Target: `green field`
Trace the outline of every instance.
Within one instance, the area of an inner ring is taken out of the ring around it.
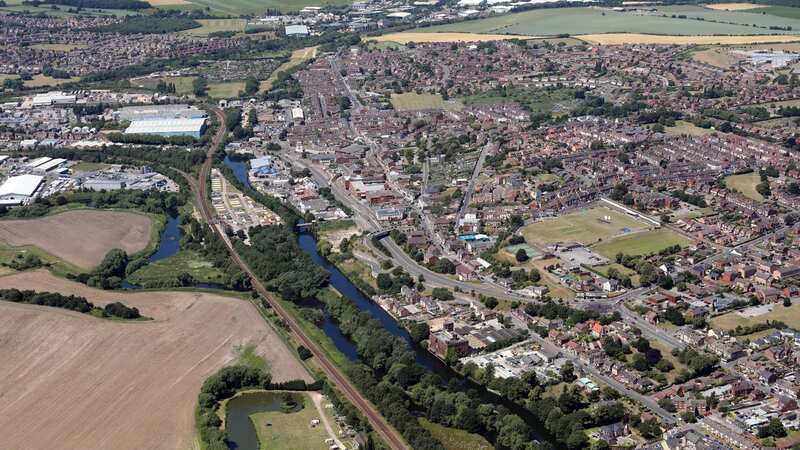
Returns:
[[[730,190],[734,190],[739,192],[745,196],[759,202],[763,202],[765,200],[763,196],[755,190],[756,186],[761,182],[760,176],[757,172],[744,173],[746,174],[733,175],[725,178],[726,187]]]
[[[231,31],[239,33],[244,31],[248,21],[244,19],[198,19],[197,21],[203,26],[182,31],[179,33],[195,36],[207,36],[211,33],[218,32]]]
[[[325,442],[329,437],[322,424],[312,427],[310,423],[312,419],[320,419],[319,413],[308,393],[293,393],[296,398],[302,401],[302,409],[296,412],[286,413],[279,411],[263,412],[249,415],[256,429],[261,449],[278,450],[313,449],[327,450],[329,446]]]
[[[729,330],[734,329],[739,325],[744,326],[749,326],[758,323],[763,323],[768,320],[773,321],[781,321],[787,324],[790,328],[800,329],[800,301],[787,308],[780,304],[775,304],[771,312],[759,316],[751,317],[745,317],[741,316],[735,312],[731,312],[717,317],[711,320],[710,325],[714,328]]]
[[[800,30],[800,20],[785,18],[774,15],[760,15],[744,12],[713,11],[705,8],[685,6],[659,8],[658,15],[639,15],[596,8],[561,8],[541,9],[419,29],[412,31],[437,32],[466,32],[512,34],[540,36],[549,36],[567,34],[574,35],[618,32],[673,35],[741,35],[764,34],[797,34]],[[785,32],[762,28],[772,26],[792,26],[792,31]],[[673,15],[687,15],[687,18],[672,18]],[[732,23],[715,23],[710,20],[730,22]],[[693,18],[703,18],[702,22]],[[752,27],[753,23],[760,27]]]
[[[600,243],[592,247],[592,250],[612,260],[620,252],[624,254],[633,256],[644,255],[658,252],[668,247],[676,245],[687,246],[690,242],[688,239],[672,231],[663,229],[642,232],[616,238],[609,241]]]
[[[482,436],[462,430],[443,426],[432,422],[424,418],[419,418],[420,425],[431,433],[435,439],[441,443],[445,450],[489,450],[493,449],[492,445]]]
[[[573,241],[588,245],[601,240],[605,240],[626,232],[646,230],[648,226],[625,214],[609,208],[600,206],[588,210],[584,210],[545,220],[531,224],[523,228],[522,232],[527,242],[545,244],[557,242]],[[610,216],[611,220],[607,223],[600,220],[605,216]]]
[[[48,269],[57,276],[65,276],[68,274],[78,274],[87,271],[65,260],[49,253],[34,245],[16,246],[12,246],[0,243],[0,265],[4,266],[15,260],[19,261],[27,255],[34,255],[40,258],[43,263],[48,265]],[[0,272],[11,270],[1,267]]]
[[[756,8],[745,10],[745,12],[753,14],[764,14],[786,18],[793,19],[800,19],[800,8],[795,7],[777,6],[767,6],[769,7]]]
[[[676,121],[674,127],[665,127],[665,134],[672,136],[681,136],[685,135],[692,136],[702,136],[715,133],[714,130],[699,127],[690,122],[682,121]]]
[[[494,89],[481,92],[464,98],[463,101],[466,105],[477,104],[512,102],[517,102],[523,105],[535,113],[548,113],[565,114],[572,110],[579,103],[575,98],[575,94],[573,89],[566,88],[558,89],[532,89],[513,87],[508,87],[501,89]]]
[[[44,74],[38,74],[33,76],[31,80],[24,80],[24,86],[30,88],[34,88],[50,86],[56,86],[67,83],[80,81],[80,77],[74,77],[67,79],[58,79],[43,75]]]
[[[440,109],[447,110],[459,110],[463,108],[462,104],[453,100],[445,101],[440,94],[418,94],[414,92],[399,94],[392,94],[391,101],[394,108],[399,111],[411,111],[434,110]]]
[[[239,97],[239,93],[243,91],[245,87],[245,81],[231,81],[227,82],[208,83],[207,96],[213,99],[227,99]]]
[[[307,6],[324,6],[329,5],[338,6],[349,5],[353,1],[343,0],[187,0],[191,3],[187,5],[168,5],[160,6],[158,8],[187,10],[208,8],[208,13],[218,16],[226,16],[257,15],[264,14],[267,9],[285,11],[297,11]]]
[[[630,277],[634,287],[638,287],[640,277],[636,271],[628,268],[620,264],[616,263],[594,266],[593,265],[592,269],[597,272],[606,277],[608,276],[608,269],[615,268],[620,274],[624,276],[626,275]]]
[[[175,255],[145,266],[130,275],[128,279],[133,284],[145,285],[155,282],[167,282],[176,280],[181,273],[190,273],[196,282],[207,283],[218,283],[222,284],[226,281],[224,272],[219,269],[214,267],[211,263],[203,259],[200,255],[193,251],[187,250],[183,250]]]
[[[143,78],[131,80],[131,85],[136,87],[155,90],[159,81],[163,81],[167,83],[171,83],[175,85],[177,95],[186,95],[194,93],[192,83],[196,77],[188,76],[185,77],[171,77],[149,78]]]

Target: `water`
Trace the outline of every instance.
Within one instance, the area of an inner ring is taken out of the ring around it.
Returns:
[[[161,232],[158,245],[156,251],[147,258],[148,264],[150,264],[177,254],[180,249],[180,241],[183,237],[183,233],[179,225],[179,218],[176,216],[168,216],[167,221],[164,228]],[[125,279],[122,283],[123,289],[140,289],[141,286],[130,283]],[[199,285],[195,287],[205,287]]]
[[[240,159],[236,158],[230,158],[227,154],[223,162],[227,166],[233,171],[235,177],[242,183],[246,186],[252,188],[252,187],[249,181],[248,172],[248,166],[249,164],[247,160]]]
[[[250,392],[239,395],[227,402],[225,427],[228,439],[228,445],[230,449],[243,450],[259,450],[259,442],[255,426],[267,426],[264,422],[254,424],[249,415],[265,412],[281,411],[284,394],[269,392]],[[295,400],[301,404],[304,400],[302,396],[292,395]]]

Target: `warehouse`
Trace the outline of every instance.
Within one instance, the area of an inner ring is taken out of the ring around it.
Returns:
[[[74,104],[76,101],[76,95],[68,94],[62,92],[52,91],[45,93],[35,95],[32,99],[32,106],[36,107],[41,106],[46,106],[61,105]]]
[[[308,36],[310,32],[308,27],[304,25],[287,25],[285,28],[285,35],[288,37],[304,37]]]
[[[131,122],[130,126],[125,130],[125,134],[159,135],[165,137],[184,136],[188,136],[199,139],[206,128],[206,118],[193,118],[189,119],[181,118],[179,119],[138,120]]]
[[[44,177],[36,175],[21,175],[8,178],[0,187],[0,205],[5,206],[17,206],[28,203],[34,197],[36,192],[40,187],[44,181]]]
[[[190,119],[207,118],[207,112],[187,104],[172,104],[170,105],[153,105],[124,107],[114,113],[118,121],[156,120],[157,119],[180,119],[178,118]]]

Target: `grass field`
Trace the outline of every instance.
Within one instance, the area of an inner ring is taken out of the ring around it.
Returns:
[[[255,426],[261,449],[278,450],[311,449],[327,450],[328,446],[324,441],[329,437],[324,428],[321,424],[314,427],[309,426],[312,419],[321,419],[308,393],[295,393],[296,397],[303,402],[303,407],[298,412],[286,413],[279,411],[273,411],[257,413],[250,416]]]
[[[176,94],[181,95],[186,95],[194,93],[192,83],[196,77],[187,76],[185,77],[171,77],[149,78],[140,78],[131,80],[131,86],[147,89],[156,89],[158,82],[163,80],[165,82],[174,84],[176,89]]]
[[[182,273],[188,273],[193,277],[196,282],[207,283],[216,283],[223,284],[225,275],[220,269],[213,267],[212,263],[208,262],[195,252],[184,250],[175,255],[145,266],[130,275],[129,280],[133,284],[145,285],[149,282],[157,282],[174,281]]]
[[[763,196],[755,190],[756,186],[761,182],[759,174],[755,172],[729,176],[725,178],[725,182],[728,189],[738,191],[747,197],[762,203],[765,200]]]
[[[627,255],[638,256],[658,252],[663,249],[674,245],[687,246],[690,242],[688,239],[672,231],[663,229],[637,233],[626,236],[619,237],[609,241],[600,243],[592,247],[592,250],[612,260],[617,254],[621,252]]]
[[[607,277],[609,269],[614,268],[623,276],[628,275],[636,288],[639,286],[639,276],[637,272],[622,265],[617,263],[613,263],[611,264],[593,266],[592,269]]]
[[[202,9],[209,8],[209,13],[216,16],[231,16],[236,17],[244,15],[257,15],[264,14],[268,9],[277,10],[284,12],[293,11],[297,11],[307,6],[341,6],[348,5],[353,2],[346,0],[187,0],[189,4],[169,5],[157,5],[163,8],[188,10],[193,9]]]
[[[747,11],[749,13],[759,14],[766,13],[764,14],[775,16],[793,19],[800,19],[800,8],[796,7],[778,6],[769,6],[759,5],[759,7],[754,8]]]
[[[419,418],[420,425],[431,433],[435,439],[441,443],[445,450],[492,450],[494,447],[482,436],[462,430],[443,426],[432,422],[424,418]]]
[[[773,321],[781,321],[787,324],[790,328],[800,329],[800,302],[796,302],[791,306],[787,308],[780,304],[775,304],[772,311],[762,315],[753,317],[744,317],[735,312],[731,312],[717,317],[711,320],[710,324],[713,328],[717,328],[727,330],[735,329],[737,325],[747,326],[765,322],[768,320]]]
[[[197,21],[202,25],[202,27],[185,30],[179,33],[194,36],[207,36],[211,33],[218,32],[231,31],[239,33],[244,31],[248,21],[244,19],[198,19]]]
[[[678,6],[658,8],[659,15],[639,15],[596,8],[562,8],[540,9],[426,28],[414,31],[435,32],[457,32],[551,36],[564,34],[577,35],[590,35],[606,33],[640,33],[650,35],[682,35],[686,36],[707,35],[721,35],[784,34],[792,34],[798,31],[782,32],[762,27],[765,26],[792,26],[794,31],[800,28],[800,21],[767,15],[759,15],[741,12],[715,11],[700,7]],[[725,21],[730,23],[716,23],[711,20]],[[686,15],[688,18],[677,18],[678,15]],[[754,23],[760,27],[752,27]]]
[[[30,88],[36,88],[50,86],[56,86],[67,83],[80,81],[80,77],[74,77],[67,79],[58,79],[43,75],[44,74],[38,74],[33,76],[31,80],[24,80],[24,86]]]
[[[460,102],[453,100],[444,101],[440,94],[418,94],[414,92],[399,94],[392,94],[391,102],[395,109],[399,111],[412,111],[435,110],[441,109],[446,110],[460,110],[464,107]]]
[[[245,81],[230,81],[226,82],[208,83],[207,96],[213,99],[226,99],[238,97],[240,92],[244,91]]]
[[[418,43],[453,42],[478,42],[517,39],[532,39],[536,36],[514,36],[506,34],[478,34],[470,32],[401,32],[399,33],[391,33],[367,38],[368,41],[381,42],[392,42],[400,44],[406,44],[411,42]]]
[[[528,225],[521,230],[527,242],[544,244],[565,241],[575,241],[586,245],[611,238],[625,232],[645,230],[648,226],[625,214],[609,208],[600,206],[591,209],[578,211],[551,219],[548,219]],[[600,221],[605,216],[611,216],[610,224]]]
[[[278,73],[288,70],[316,56],[317,52],[317,46],[313,47],[309,47],[300,49],[293,51],[288,61],[280,66],[265,80],[261,81],[259,88],[259,92],[265,92],[270,90],[276,78]]]
[[[561,264],[561,260],[557,258],[539,259],[530,259],[522,263],[517,262],[514,256],[504,251],[501,251],[494,255],[496,261],[506,262],[510,264],[525,268],[526,270],[537,269],[541,274],[541,280],[539,284],[547,287],[549,291],[549,295],[553,298],[571,299],[575,298],[575,292],[560,283],[556,277],[545,270],[546,266]]]
[[[665,127],[665,134],[672,136],[679,136],[683,135],[694,136],[702,136],[715,133],[714,130],[702,128],[697,126],[690,122],[682,121],[676,121],[675,126],[673,127]]]
[[[67,52],[76,49],[86,48],[88,46],[85,44],[64,44],[56,43],[54,44],[36,44],[29,46],[32,48],[47,50],[57,51],[62,52]]]

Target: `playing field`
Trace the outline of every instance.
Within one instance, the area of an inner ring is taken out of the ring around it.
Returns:
[[[459,110],[464,107],[460,102],[452,100],[445,101],[440,94],[418,94],[414,92],[399,94],[392,94],[391,102],[395,109],[399,111],[412,111],[435,110],[441,109],[446,110]]]
[[[625,214],[609,208],[600,206],[591,209],[578,211],[551,219],[546,219],[523,227],[522,233],[528,243],[538,243],[544,245],[549,243],[574,241],[587,245],[623,234],[648,229],[647,225]],[[610,216],[610,221],[601,220],[606,216]]]
[[[426,32],[461,32],[550,36],[566,34],[573,35],[588,35],[608,33],[638,33],[650,35],[682,35],[686,36],[709,35],[797,34],[800,29],[800,21],[771,15],[761,15],[742,12],[716,11],[700,7],[686,6],[660,7],[657,13],[652,15],[644,15],[598,8],[560,8],[540,9],[467,21],[415,30]],[[792,31],[781,31],[768,28],[772,26],[791,27]]]
[[[491,41],[515,39],[532,39],[536,36],[512,36],[505,34],[482,34],[459,32],[402,32],[398,33],[391,33],[367,38],[368,41],[383,42],[393,42],[401,44],[406,44],[410,42],[421,43],[450,42],[474,42]]]
[[[739,192],[745,196],[762,203],[765,200],[763,196],[756,191],[756,187],[761,181],[760,176],[757,172],[744,173],[746,174],[733,175],[725,178],[726,187],[730,190],[734,190]]]
[[[681,136],[685,135],[692,136],[702,136],[715,133],[714,130],[699,127],[690,122],[682,121],[676,121],[675,126],[671,127],[665,127],[665,134],[672,136]]]
[[[240,92],[244,91],[245,81],[230,81],[226,82],[208,83],[207,96],[213,99],[229,99],[238,97]]]
[[[763,323],[768,320],[773,321],[781,321],[787,324],[790,328],[800,329],[800,302],[796,302],[793,305],[787,308],[780,304],[774,304],[771,311],[761,315],[750,317],[745,317],[737,312],[731,312],[717,317],[711,320],[710,324],[714,328],[729,330],[734,329],[739,325],[744,326],[749,326],[758,323]]]
[[[670,246],[679,245],[683,247],[688,245],[690,240],[672,231],[664,229],[658,229],[616,238],[612,240],[600,243],[592,247],[592,250],[612,260],[619,253],[632,256],[645,255],[658,252]]]
[[[195,36],[208,36],[210,33],[230,31],[239,33],[244,31],[248,21],[244,19],[198,19],[197,21],[203,26],[186,30],[179,33]]]

